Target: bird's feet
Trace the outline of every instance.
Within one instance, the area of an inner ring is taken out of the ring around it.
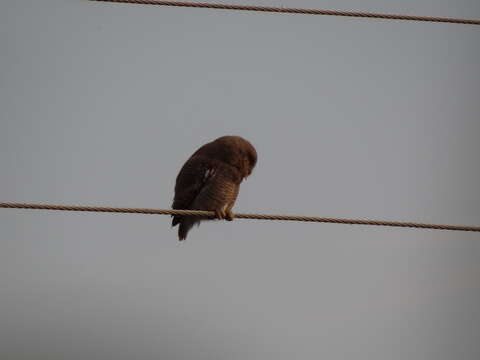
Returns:
[[[216,209],[215,211],[214,209],[215,214],[215,218],[220,220],[224,219],[228,221],[232,221],[234,216],[233,217],[233,213],[229,210],[220,209]]]
[[[225,214],[226,215],[224,210],[222,209],[216,209],[214,210],[215,214],[215,218],[219,220],[221,220],[225,218]]]
[[[225,220],[230,221],[232,221],[234,217],[233,212],[232,214],[231,210],[227,210],[225,214]]]

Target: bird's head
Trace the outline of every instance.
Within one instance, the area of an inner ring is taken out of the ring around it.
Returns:
[[[242,176],[243,179],[250,175],[257,162],[257,152],[251,143],[245,139],[239,136],[222,136],[211,143],[215,145],[215,156],[219,159],[238,169]]]

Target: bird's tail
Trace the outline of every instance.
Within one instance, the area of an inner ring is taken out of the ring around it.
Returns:
[[[199,223],[200,219],[190,216],[184,216],[178,217],[180,216],[175,216],[172,221],[172,226],[179,224],[178,233],[179,241],[185,240],[189,231],[194,225]]]

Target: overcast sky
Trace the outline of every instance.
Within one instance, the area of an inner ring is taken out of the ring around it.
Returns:
[[[0,0],[0,201],[9,201],[170,208],[175,178],[184,161],[201,145],[227,133],[244,136],[255,145],[260,159],[254,172],[243,184],[234,211],[363,218],[480,225],[480,70],[480,26],[208,10],[90,2],[85,0]],[[325,224],[244,220],[205,223],[191,231],[186,242],[179,243],[168,216],[77,213],[0,209],[0,358],[5,359],[155,359],[168,360],[323,359],[473,360],[480,359],[480,233],[470,233]],[[250,1],[257,4],[387,12],[437,16],[480,18],[479,0],[318,0]]]

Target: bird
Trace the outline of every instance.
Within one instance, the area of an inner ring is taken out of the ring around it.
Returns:
[[[253,145],[245,139],[239,136],[222,136],[198,148],[185,163],[182,167],[176,178],[173,204],[171,209],[187,209],[213,211],[216,219],[233,220],[233,215],[231,211],[239,192],[240,183],[251,174],[257,162],[257,152]],[[189,231],[195,225],[205,220],[211,220],[211,218],[195,216],[173,215],[172,227],[178,226],[178,235],[179,241],[185,240]]]

